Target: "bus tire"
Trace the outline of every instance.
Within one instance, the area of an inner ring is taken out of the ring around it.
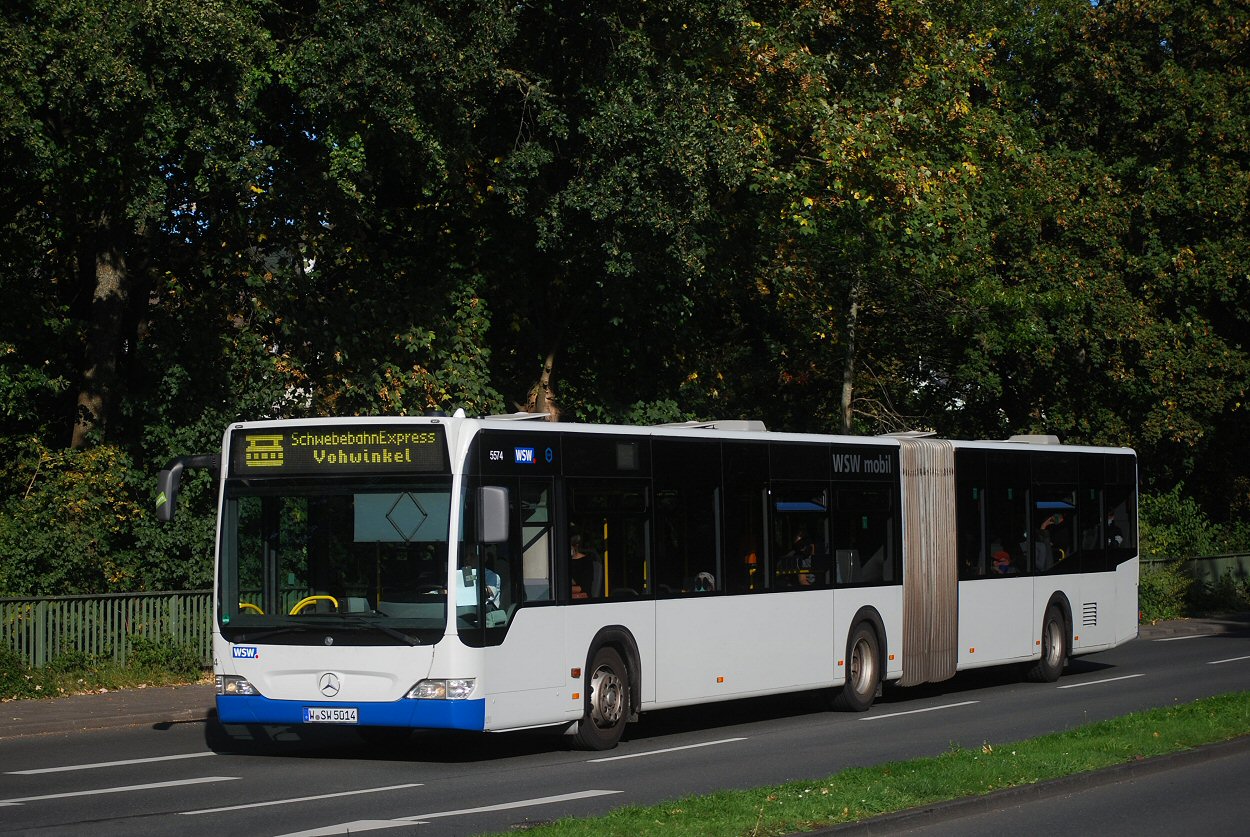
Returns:
[[[1056,682],[1062,673],[1067,658],[1067,626],[1061,610],[1053,605],[1047,609],[1042,626],[1040,659],[1028,666],[1026,673],[1027,679],[1034,682]]]
[[[852,631],[848,640],[846,658],[847,662],[845,683],[833,700],[834,708],[843,711],[864,712],[872,706],[881,680],[880,648],[877,633],[869,622],[859,622]]]
[[[628,671],[619,653],[612,647],[602,647],[595,653],[585,681],[586,697],[586,712],[578,722],[574,736],[575,745],[580,749],[597,751],[610,749],[616,746],[621,737],[630,715],[630,692]]]

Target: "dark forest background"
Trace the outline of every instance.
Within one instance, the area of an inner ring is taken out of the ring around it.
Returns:
[[[1240,0],[721,1],[7,0],[0,11],[0,552],[0,595],[204,587],[211,577],[212,510],[203,473],[190,481],[180,526],[157,528],[150,513],[154,472],[172,455],[214,451],[228,421],[272,417],[541,409],[569,421],[644,422],[749,416],[779,430],[868,433],[927,428],[949,437],[1002,438],[1016,432],[1054,433],[1067,442],[1134,446],[1140,454],[1147,549],[1168,554],[1246,547],[1250,489],[1250,345],[1250,7]]]

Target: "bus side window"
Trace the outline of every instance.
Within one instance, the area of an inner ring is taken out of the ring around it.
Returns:
[[[724,556],[722,579],[716,579],[729,594],[750,594],[764,592],[769,574],[765,519],[768,503],[769,451],[767,445],[748,442],[730,442],[723,445],[722,456],[725,491],[723,496]]]
[[[983,578],[991,574],[993,565],[993,554],[1003,550],[1001,536],[994,542],[988,540],[985,529],[986,505],[986,458],[983,450],[956,450],[956,490],[957,550],[959,565],[959,579],[964,580]]]
[[[1029,511],[1027,506],[1029,482],[1028,458],[1018,453],[993,451],[988,455],[986,503],[986,528],[990,541],[991,577],[1011,576],[1029,572]]]
[[[523,580],[524,601],[551,601],[554,597],[554,582],[552,568],[553,529],[551,503],[552,492],[550,480],[532,481],[522,481],[520,493],[521,547],[521,571],[519,575]]]
[[[834,531],[834,547],[839,566],[846,578],[842,583],[861,584],[892,584],[898,581],[898,551],[895,546],[894,531],[893,501],[890,489],[872,484],[848,484],[835,490]]]

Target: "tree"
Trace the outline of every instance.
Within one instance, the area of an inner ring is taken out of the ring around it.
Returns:
[[[1059,413],[1045,419],[1069,435],[1092,440],[1119,438],[1142,448],[1150,484],[1165,486],[1198,469],[1221,517],[1250,501],[1250,488],[1238,452],[1244,452],[1245,394],[1250,362],[1243,336],[1250,313],[1250,283],[1246,282],[1249,168],[1242,140],[1250,128],[1247,65],[1250,13],[1242,5],[1216,0],[1133,0],[1092,5],[1072,0],[1041,5],[1006,3],[998,71],[1037,131],[1046,172],[1073,172],[1041,185],[1051,207],[1047,248],[1058,258],[1030,270],[1050,273],[1065,291],[1077,290],[1050,319],[1055,342],[1053,378],[1059,382]],[[1019,257],[1007,260],[1020,271],[1036,251],[1021,245],[1038,238],[1003,228]],[[1073,296],[1088,313],[1075,324],[1071,315]],[[1083,363],[1093,374],[1074,374],[1072,367]]]
[[[169,239],[183,231],[191,241],[201,238],[194,228],[213,223],[211,209],[237,202],[263,156],[252,144],[251,109],[262,83],[269,45],[254,2],[239,0],[226,6],[178,1],[157,6],[141,2],[22,0],[4,9],[3,92],[0,119],[5,139],[4,180],[13,185],[7,195],[25,197],[16,210],[15,238],[47,242],[44,250],[19,249],[30,262],[12,265],[5,282],[32,282],[59,341],[46,350],[33,339],[22,351],[72,373],[67,391],[73,398],[72,432],[64,434],[73,447],[82,447],[93,433],[107,438],[125,390],[152,296],[158,296],[180,248],[188,258],[193,247],[173,248]]]

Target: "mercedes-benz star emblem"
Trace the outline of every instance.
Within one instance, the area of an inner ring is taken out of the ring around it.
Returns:
[[[319,682],[319,690],[324,697],[334,697],[339,693],[340,687],[340,680],[338,676],[330,671],[321,675]]]

